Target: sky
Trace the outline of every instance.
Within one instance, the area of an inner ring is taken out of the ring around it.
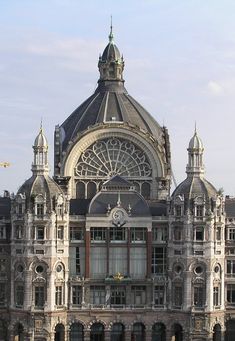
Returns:
[[[0,195],[5,189],[15,193],[24,181],[31,176],[31,167],[33,156],[32,145],[39,130],[41,118],[49,144],[51,174],[53,174],[53,137],[55,125],[60,124],[89,96],[94,92],[99,75],[97,65],[99,55],[107,45],[111,13],[113,17],[113,26],[115,42],[124,57],[125,63],[124,77],[127,91],[146,108],[161,125],[165,125],[168,129],[170,136],[173,173],[178,184],[186,178],[187,147],[196,123],[198,133],[202,140],[205,148],[204,161],[207,179],[218,189],[223,188],[226,195],[235,195],[235,145],[234,141],[235,119],[235,0],[125,0],[113,1],[99,0],[0,0],[0,161],[10,161],[10,168],[0,168]]]

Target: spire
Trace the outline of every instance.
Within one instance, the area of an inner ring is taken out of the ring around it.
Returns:
[[[186,169],[186,173],[190,176],[201,176],[204,174],[203,155],[204,149],[203,144],[200,138],[197,133],[197,128],[195,122],[195,129],[194,134],[189,143],[188,152],[188,164]]]
[[[104,81],[119,81],[123,82],[123,77],[124,61],[122,56],[118,48],[114,43],[113,28],[112,20],[112,16],[111,15],[110,33],[108,37],[109,38],[109,42],[105,49],[104,49],[103,53],[99,58],[98,66],[100,73],[100,77],[99,82]]]
[[[111,16],[111,23],[110,27],[109,42],[112,43],[113,43],[114,38],[113,33],[112,18],[112,14]]]
[[[32,171],[34,175],[39,175],[48,174],[49,170],[48,161],[48,143],[46,137],[43,132],[42,120],[41,120],[39,132],[34,142],[33,148],[34,152],[34,160],[32,166]]]

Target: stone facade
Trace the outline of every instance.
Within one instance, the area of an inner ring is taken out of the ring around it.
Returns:
[[[6,192],[0,203],[0,341],[91,341],[208,341],[235,340],[235,199],[222,196],[204,177],[203,154],[204,148],[196,130],[189,143],[188,152],[187,177],[170,196],[170,188],[172,175],[169,136],[166,128],[160,126],[142,106],[126,92],[123,78],[124,60],[114,42],[111,28],[108,44],[99,60],[100,79],[95,93],[77,108],[61,126],[55,127],[54,170],[54,179],[49,176],[47,140],[41,126],[33,146],[34,155],[31,178],[22,185],[16,195],[11,196]]]

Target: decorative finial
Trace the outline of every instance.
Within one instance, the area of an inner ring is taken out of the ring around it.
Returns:
[[[112,43],[113,41],[113,37],[114,39],[113,33],[112,18],[112,14],[111,17],[111,23],[110,27],[109,42]]]
[[[118,198],[117,203],[117,207],[121,207],[121,200],[120,195],[120,191],[118,191]]]
[[[42,118],[41,116],[40,129],[40,133],[44,132],[43,131]]]
[[[196,136],[197,132],[197,125],[195,120],[195,132],[194,132]]]

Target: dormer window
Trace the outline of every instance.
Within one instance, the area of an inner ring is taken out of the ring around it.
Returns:
[[[183,216],[182,215],[182,206],[180,205],[175,205],[175,213],[177,217]]]
[[[23,234],[23,227],[21,226],[16,226],[15,229],[15,238],[17,239],[21,239]]]
[[[36,215],[39,217],[43,217],[44,213],[44,204],[42,203],[37,203],[36,206]]]
[[[196,208],[196,217],[203,217],[204,213],[204,206],[202,205],[197,205]]]

